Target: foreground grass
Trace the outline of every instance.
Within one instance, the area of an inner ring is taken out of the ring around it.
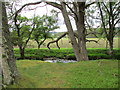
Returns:
[[[17,63],[18,69],[21,75],[21,78],[18,79],[18,83],[8,87],[11,88],[117,88],[118,86],[118,60],[108,60],[84,61],[73,63],[66,63],[68,64],[62,63],[48,63],[40,61],[22,60],[21,61],[17,61]]]
[[[118,86],[118,60],[108,60],[84,61],[73,63],[66,63],[68,64],[62,63],[48,63],[40,61],[24,60],[19,60],[21,61],[17,61],[18,70],[22,76],[21,77],[18,81],[20,81],[15,85],[9,86],[9,88],[117,88]]]

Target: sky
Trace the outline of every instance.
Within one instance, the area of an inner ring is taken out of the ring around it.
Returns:
[[[34,10],[27,10],[29,9],[25,10],[24,10],[21,12],[23,16],[25,16],[29,18],[33,17],[35,15],[33,14],[41,16],[43,15],[47,15],[45,14],[50,15],[50,12],[52,9],[57,10],[59,10],[53,7],[54,6],[46,5],[46,7],[44,3],[42,3],[34,6],[27,7],[31,9],[33,8],[37,8]],[[58,32],[66,32],[67,30],[66,26],[65,26],[63,17],[61,13],[58,15],[58,26],[61,27],[53,31]],[[23,0],[19,3],[21,3],[21,5],[23,5],[30,2],[36,2],[41,0]],[[74,27],[75,27],[74,23],[73,26]]]
[[[34,6],[30,6],[26,9],[22,10],[22,12],[21,12],[23,16],[29,17],[29,18],[34,16],[34,13],[36,15],[40,15],[40,16],[48,14],[46,15],[50,15],[50,12],[52,9],[59,10],[57,9],[56,8],[49,5],[46,5],[43,3],[40,4]],[[53,31],[58,32],[66,32],[67,30],[66,25],[65,25],[63,17],[61,13],[60,13],[58,17],[59,21],[58,19],[58,24],[60,28]],[[27,3],[41,1],[39,0],[17,0],[17,3],[18,1],[20,5],[23,5]],[[73,29],[76,30],[76,28],[75,23],[73,18],[69,18],[72,19],[71,21]],[[99,23],[94,21],[95,20],[93,20],[95,24],[95,26],[94,27],[100,26],[99,25]],[[96,16],[97,14],[97,12],[95,12],[93,16]],[[28,10],[28,8],[30,9],[37,8],[34,10]],[[20,8],[19,6],[18,8]]]
[[[48,14],[46,15],[50,15],[50,12],[52,9],[59,10],[54,7],[49,5],[44,6],[46,5],[43,3],[40,4],[34,6],[33,4],[33,6],[29,6],[30,9],[37,8],[34,10],[28,10],[28,9],[26,10],[22,10],[22,15],[28,17],[29,17],[29,18],[34,16],[34,13],[36,15],[40,15],[40,16]],[[66,32],[67,30],[66,25],[65,25],[63,17],[61,13],[58,15],[58,20],[59,18],[58,23],[58,24],[60,28],[53,31],[58,32]],[[40,1],[41,0],[19,0],[18,3],[20,1],[20,4],[23,5],[27,3]],[[73,19],[71,21],[73,29],[76,30],[76,26],[73,18],[71,16],[70,19]],[[97,27],[99,25],[97,22],[95,27]]]
[[[36,17],[38,14],[39,16],[46,15],[50,15],[50,11],[53,9],[56,9],[51,6],[45,6],[43,5],[45,4],[41,5],[43,4],[39,5],[36,6],[40,6],[44,6],[44,7],[37,8],[36,10],[28,11],[23,11],[22,14],[27,17],[29,17],[29,18],[34,16],[35,13]],[[66,27],[64,23],[64,18],[63,20],[62,14],[59,14],[58,19],[58,25],[60,28],[55,30],[55,31],[60,32],[62,32],[67,31]]]

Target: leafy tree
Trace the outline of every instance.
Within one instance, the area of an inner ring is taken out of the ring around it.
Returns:
[[[31,35],[34,29],[35,25],[34,26],[34,21],[31,19],[26,18],[28,17],[24,17],[20,15],[18,15],[16,19],[17,19],[17,22],[15,21],[14,20],[15,24],[16,27],[12,28],[11,34],[12,38],[13,44],[18,46],[20,50],[20,54],[21,58],[22,58],[26,57],[24,55],[24,51],[26,47],[26,46],[29,41],[31,37]]]
[[[55,20],[53,16],[51,16],[43,15],[42,17],[38,16],[34,17],[35,27],[33,32],[32,37],[37,43],[38,44],[38,48],[40,48],[40,46],[44,43],[47,38],[52,38],[52,36],[50,32],[51,31],[55,30],[55,29],[59,28],[56,24],[57,20],[56,22],[56,18]]]

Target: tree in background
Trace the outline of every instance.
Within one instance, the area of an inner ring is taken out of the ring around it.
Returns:
[[[93,34],[95,37],[100,38],[104,38],[106,41],[106,47],[107,49],[109,44],[109,49],[108,54],[112,55],[113,53],[113,41],[114,43],[113,39],[120,31],[118,27],[119,21],[120,21],[119,16],[120,9],[119,11],[120,6],[120,2],[119,1],[117,2],[97,2],[93,5],[90,6],[90,8],[86,9],[86,23],[89,28],[90,31],[93,31],[89,33]],[[96,28],[93,27],[96,26]]]
[[[20,50],[20,58],[24,59],[23,58],[25,57],[24,52],[25,49],[27,44],[29,41],[31,37],[31,35],[35,27],[34,20],[30,19],[29,19],[26,17],[24,17],[20,15],[19,15],[15,18],[14,23],[15,21],[15,26],[14,27],[16,28],[12,28],[11,33],[13,44],[18,46]]]
[[[98,2],[98,6],[100,13],[101,20],[102,24],[103,31],[109,43],[109,54],[112,55],[113,55],[113,43],[114,41],[113,40],[116,34],[118,34],[119,31],[120,33],[120,30],[117,30],[116,27],[117,23],[118,24],[120,20],[119,16],[120,8],[120,2],[119,1],[117,2],[106,2],[108,3],[102,2]]]
[[[50,32],[51,31],[55,30],[55,29],[59,28],[56,24],[57,20],[56,22],[55,16],[51,16],[43,15],[42,17],[38,16],[34,17],[34,20],[35,26],[34,30],[32,34],[32,38],[37,42],[38,46],[39,49],[40,47],[43,43],[44,43],[47,38],[52,38],[52,36]]]

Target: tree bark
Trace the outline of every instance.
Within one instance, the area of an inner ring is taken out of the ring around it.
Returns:
[[[109,30],[110,28],[109,33],[109,39],[108,37],[109,43],[109,47],[110,45],[109,50],[109,54],[112,55],[113,55],[113,44],[114,32],[115,28],[114,23],[114,18],[113,11],[112,6],[113,8],[112,3],[114,2],[109,2],[110,9],[109,22]]]
[[[106,49],[108,49],[108,40],[106,38]]]
[[[61,2],[61,4],[63,8],[62,7],[62,12],[66,26],[68,30],[68,35],[71,41],[72,46],[76,57],[77,61],[81,61],[82,60],[79,46],[78,45],[76,38],[75,38],[73,29],[68,15],[65,4],[63,3],[65,2]]]
[[[86,36],[85,30],[85,26],[84,21],[85,23],[84,19],[85,13],[85,2],[78,2],[78,14],[77,12],[78,16],[78,20],[76,21],[78,36],[78,44],[80,48],[80,51],[82,60],[88,60],[88,56],[86,46],[86,38],[85,34]]]
[[[6,11],[5,7],[5,3],[4,2],[0,2],[0,3],[2,6],[2,70],[3,82],[1,83],[8,85],[13,83],[16,78],[17,78],[18,74],[16,66],[16,61],[14,57],[13,48],[11,40],[10,35],[8,24]]]
[[[0,90],[2,89],[2,52],[0,52]],[[2,23],[0,23],[0,51],[2,51]],[[2,22],[2,12],[0,12],[0,22]],[[2,11],[2,3],[0,1],[0,11]]]
[[[109,44],[109,49],[108,53],[109,55],[113,55],[113,38],[112,38],[108,40]]]
[[[46,37],[39,43],[38,44],[38,49],[40,49],[41,45],[44,43],[47,38]],[[39,42],[39,41],[38,40],[38,42]]]
[[[20,53],[20,58],[23,59],[25,58],[24,51],[25,50],[21,45],[17,46],[19,47]]]

